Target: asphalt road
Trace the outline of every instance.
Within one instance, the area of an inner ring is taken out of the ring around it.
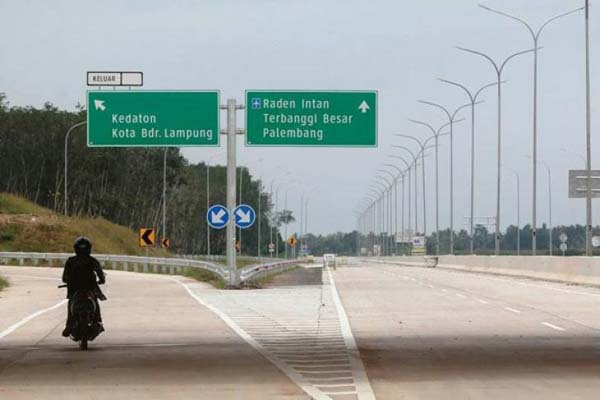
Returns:
[[[338,269],[334,275],[373,389],[378,399],[600,399],[600,289],[529,280],[435,269],[360,264]]]
[[[13,285],[0,294],[0,400],[9,399],[179,399],[373,399],[597,399],[600,395],[600,289],[438,269],[378,265],[355,262],[322,274],[323,284],[298,279],[298,272],[282,281],[282,285],[259,290],[221,291],[184,278],[110,271],[105,291],[110,300],[102,305],[108,331],[84,353],[74,343],[60,336],[65,317],[64,292],[55,288],[61,271],[54,269],[0,266],[0,271]]]
[[[107,332],[91,343],[89,352],[78,351],[77,344],[59,336],[64,326],[66,306],[62,305],[31,320],[0,340],[0,400],[71,399],[250,399],[280,398],[285,399],[307,399],[306,394],[277,368],[253,349],[215,314],[197,303],[181,285],[163,276],[108,271],[108,284],[103,289],[110,300],[101,304]],[[56,288],[61,270],[56,269],[0,267],[0,273],[11,281],[12,286],[0,294],[0,333],[35,312],[54,306],[63,299],[65,292]]]

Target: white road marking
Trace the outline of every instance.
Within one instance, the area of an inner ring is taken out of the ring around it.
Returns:
[[[352,331],[344,308],[338,293],[331,271],[327,269],[333,299],[339,315],[341,329],[348,349],[350,354],[350,358],[353,368],[357,391],[357,396],[359,400],[376,399],[367,377]]]
[[[345,311],[339,309],[341,305],[331,275],[323,285],[281,289],[256,290],[252,291],[218,291],[204,288],[200,285],[186,283],[174,277],[166,278],[174,281],[185,288],[188,293],[200,304],[212,311],[236,332],[244,340],[283,372],[313,399],[331,399],[340,394],[319,389],[317,382],[343,385],[348,388],[344,392],[358,389],[353,394],[360,400],[371,400],[375,398],[369,385],[355,342],[348,339],[346,329],[350,330]]]
[[[476,300],[482,304],[489,304],[489,302],[485,300],[481,299],[478,299]]]
[[[30,321],[39,316],[56,309],[64,305],[67,301],[69,300],[65,299],[52,306],[38,311],[22,319],[16,323],[10,326],[6,329],[0,333],[0,339],[2,339]]]
[[[542,322],[541,324],[555,330],[560,331],[564,331],[567,330],[563,328],[553,324],[546,322]]]
[[[466,298],[468,297],[462,294],[458,293],[457,292],[456,296],[462,298]]]
[[[515,313],[521,313],[521,311],[513,308],[508,307],[504,307],[505,310]]]

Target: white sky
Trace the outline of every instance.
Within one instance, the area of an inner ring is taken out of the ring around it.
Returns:
[[[220,89],[222,102],[231,97],[242,101],[245,89],[373,89],[379,91],[379,145],[378,149],[245,148],[240,136],[237,158],[268,184],[288,171],[298,182],[289,187],[288,206],[298,213],[301,192],[310,196],[309,230],[318,234],[355,228],[353,212],[376,172],[394,151],[390,144],[413,144],[392,135],[403,132],[425,138],[429,132],[407,121],[409,117],[427,121],[437,127],[445,121],[441,112],[416,102],[419,98],[439,102],[454,108],[467,102],[463,92],[436,81],[437,76],[453,79],[474,88],[496,80],[492,68],[483,59],[455,50],[456,44],[487,52],[496,59],[532,46],[530,35],[518,23],[478,8],[474,0],[366,1],[289,0],[219,1],[0,1],[0,91],[7,94],[11,104],[41,106],[46,100],[68,110],[85,100],[85,73],[89,70],[143,70],[146,89]],[[584,223],[584,201],[567,199],[567,169],[582,167],[585,148],[583,13],[554,22],[541,37],[539,155],[552,166],[553,224]],[[531,154],[532,56],[525,56],[507,65],[503,101],[503,163],[521,174],[522,224],[531,220],[531,171],[526,155]],[[496,137],[496,102],[494,89],[489,89],[477,113],[476,215],[495,215]],[[468,111],[455,133],[455,228],[462,227],[463,217],[469,213],[470,128]],[[583,0],[489,0],[485,4],[517,14],[537,25],[552,15],[583,5]],[[593,152],[599,154],[599,77],[600,9],[591,7],[592,70]],[[440,155],[441,193],[440,226],[448,226],[449,146],[446,137]],[[516,183],[508,169],[503,180],[502,225],[516,222]],[[547,177],[544,168],[539,171],[538,222],[547,221]],[[428,231],[434,226],[433,160],[427,162]],[[224,152],[224,139],[220,149],[185,149],[184,154],[193,163]]]

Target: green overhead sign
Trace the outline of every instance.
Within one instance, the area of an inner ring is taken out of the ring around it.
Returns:
[[[88,91],[87,104],[87,119],[88,147],[130,147],[175,146],[179,147],[190,146],[219,146],[219,91]]]
[[[246,95],[246,145],[253,146],[363,147],[377,147],[377,91],[287,91],[247,90]]]

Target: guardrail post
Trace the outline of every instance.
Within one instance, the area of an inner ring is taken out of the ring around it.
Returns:
[[[24,258],[19,258],[19,265],[22,266],[24,265]]]

